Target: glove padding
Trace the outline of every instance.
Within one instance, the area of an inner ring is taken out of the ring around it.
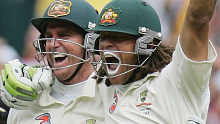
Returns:
[[[1,93],[0,95],[2,100],[7,106],[18,109],[26,109],[31,105],[32,101],[38,99],[38,93],[45,89],[49,86],[54,82],[54,77],[51,70],[45,70],[41,68],[27,66],[21,63],[20,62],[18,59],[10,61],[4,66],[4,70],[2,70],[2,75],[0,83]]]
[[[19,99],[13,96],[7,91],[3,85],[3,83],[1,79],[0,81],[1,93],[0,95],[1,99],[5,104],[6,105],[11,108],[13,108],[23,110],[28,108],[29,106],[30,104],[31,106],[32,101],[22,100]],[[20,94],[19,92],[16,93]]]

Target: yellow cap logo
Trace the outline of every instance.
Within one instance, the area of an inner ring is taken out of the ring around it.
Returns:
[[[106,10],[102,16],[100,20],[100,24],[103,25],[108,26],[106,25],[111,25],[116,24],[119,20],[119,13],[121,12],[119,8],[115,9],[111,7],[107,9]]]
[[[68,15],[70,12],[70,8],[72,4],[70,1],[66,1],[60,0],[62,1],[54,1],[53,4],[52,2],[48,11],[48,16],[51,16],[56,17]]]

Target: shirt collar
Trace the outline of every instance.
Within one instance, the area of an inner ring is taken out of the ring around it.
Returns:
[[[149,74],[142,79],[136,81],[128,85],[123,86],[121,85],[113,85],[114,89],[121,92],[126,93],[132,90],[133,89],[134,89],[141,86],[143,84],[151,77],[157,77],[159,74],[159,72],[156,72]]]
[[[88,80],[85,81],[84,85],[81,90],[81,95],[78,97],[95,97],[95,93],[98,87],[96,81],[93,77],[95,76],[95,72],[93,72],[88,79]],[[53,88],[49,87],[47,88],[40,93],[39,98],[39,104],[42,106],[46,106],[50,105],[54,103],[61,103],[50,95],[52,89]],[[56,82],[52,85],[56,85],[61,88],[57,88],[57,92],[60,92],[67,91],[68,88],[66,87],[61,87],[61,84],[60,82]],[[57,81],[59,80],[54,80]],[[59,83],[60,83],[60,84],[56,84]]]
[[[81,96],[88,97],[95,97],[95,93],[97,88],[98,88],[96,81],[96,79],[92,78],[95,76],[95,72],[93,72],[88,79],[88,81],[87,79],[82,89]]]

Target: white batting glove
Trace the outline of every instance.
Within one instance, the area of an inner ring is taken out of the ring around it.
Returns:
[[[7,106],[12,107],[16,109],[27,109],[29,105],[30,106],[32,101],[38,99],[38,93],[45,89],[49,86],[54,82],[54,77],[51,70],[45,70],[41,68],[32,67],[24,65],[20,61],[16,59],[16,60],[9,61],[4,67],[4,70],[2,70],[2,75],[0,83],[1,92],[0,95],[2,100]]]
[[[0,95],[1,99],[5,104],[6,105],[11,108],[20,109],[20,110],[27,109],[32,102],[33,101],[21,100],[13,96],[7,91],[3,85],[3,83],[1,79],[0,82],[1,93]],[[15,91],[16,92],[18,93],[16,94],[20,94],[19,92]],[[32,99],[31,96],[30,99]]]

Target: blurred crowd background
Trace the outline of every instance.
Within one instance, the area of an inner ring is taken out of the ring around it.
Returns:
[[[22,62],[28,65],[34,65],[38,64],[34,57],[35,50],[33,46],[33,42],[40,33],[31,25],[30,20],[36,17],[42,17],[44,12],[47,7],[53,0],[0,0],[0,38],[0,70],[2,69],[4,64],[8,61],[17,58]],[[156,11],[160,18],[162,27],[163,39],[162,43],[168,45],[175,47],[175,44],[185,15],[185,11],[190,0],[146,0]],[[220,59],[218,55],[216,62],[214,63],[213,70],[210,81],[210,86],[211,96],[210,107],[207,120],[207,124],[220,124]],[[211,21],[210,28],[210,33],[209,37],[216,49],[219,56],[220,48],[220,0],[218,0],[215,12]],[[111,0],[85,0],[95,7],[100,13],[101,9]],[[0,124],[6,123],[6,120],[9,109],[0,101]],[[192,50],[193,48],[193,40],[192,42]]]

